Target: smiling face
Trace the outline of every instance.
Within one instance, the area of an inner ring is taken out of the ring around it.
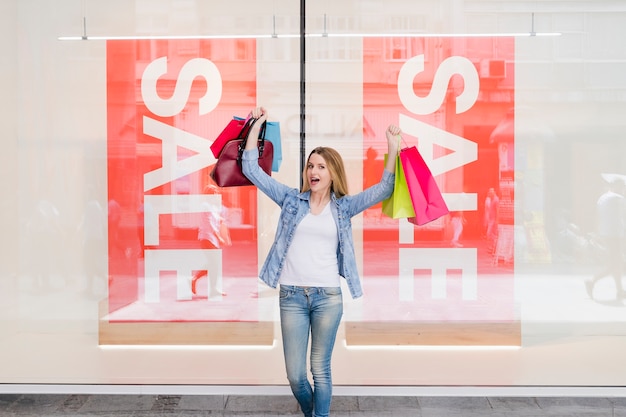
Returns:
[[[338,198],[345,196],[348,190],[345,170],[342,158],[338,152],[332,148],[326,147],[315,147],[308,156],[307,163],[302,172],[302,185],[301,192],[311,191],[316,193],[320,191],[325,192],[331,191]]]
[[[332,181],[331,173],[327,166],[325,159],[320,155],[316,153],[311,154],[307,163],[306,175],[310,190],[314,193],[329,193]]]

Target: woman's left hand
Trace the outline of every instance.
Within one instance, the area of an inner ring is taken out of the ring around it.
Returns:
[[[387,127],[386,134],[388,145],[389,154],[391,155],[397,153],[402,132],[398,126],[392,124]]]
[[[388,153],[387,161],[385,167],[386,170],[392,173],[395,173],[396,156],[399,150],[401,137],[401,129],[397,126],[392,124],[386,129],[386,134],[388,145]]]

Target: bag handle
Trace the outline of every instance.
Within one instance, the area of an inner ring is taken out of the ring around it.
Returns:
[[[402,135],[398,134],[397,136],[398,140],[398,146],[397,155],[399,155],[402,149],[401,146],[404,142],[405,148],[408,148],[408,144],[407,143]]]
[[[238,139],[241,139],[238,148],[237,164],[241,165],[241,161],[243,152],[245,148],[249,135],[251,129],[254,124],[258,119],[250,118],[242,130]],[[259,153],[259,157],[262,157],[264,149],[265,143],[266,125],[266,121],[262,123],[259,133],[259,138],[260,144],[258,144]],[[246,131],[245,135],[242,135],[244,131]],[[247,125],[247,130],[245,129]]]
[[[258,119],[255,119],[251,117],[250,117],[245,121],[244,125],[240,131],[238,137],[235,139],[244,139],[244,140],[248,137],[249,133],[250,130],[256,121]]]

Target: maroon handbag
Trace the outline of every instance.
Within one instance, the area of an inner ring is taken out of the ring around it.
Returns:
[[[222,149],[210,175],[219,187],[231,187],[252,185],[248,178],[242,172],[242,163],[241,159],[246,143],[249,131],[256,119],[251,119],[252,121],[248,129],[243,129],[236,139],[231,140],[227,142]],[[269,140],[265,140],[265,122],[260,129],[258,142],[259,156],[258,162],[263,171],[270,175],[273,161],[273,144]]]

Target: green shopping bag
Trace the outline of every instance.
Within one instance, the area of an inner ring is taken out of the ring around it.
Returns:
[[[400,159],[399,154],[396,155],[395,174],[395,179],[394,190],[391,196],[382,202],[382,213],[393,219],[402,218],[410,218],[415,216],[415,214],[411,198],[407,184],[403,168]],[[385,164],[388,156],[386,153],[385,158]]]

